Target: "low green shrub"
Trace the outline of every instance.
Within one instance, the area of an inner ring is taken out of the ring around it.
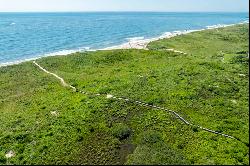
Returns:
[[[112,129],[112,135],[120,140],[123,140],[129,137],[131,133],[131,129],[127,126],[123,124],[117,124],[119,125],[115,125]]]
[[[148,131],[144,133],[140,136],[139,136],[141,140],[140,139],[141,144],[152,144],[162,141],[162,137],[160,133],[158,132],[152,131]]]
[[[128,160],[126,164],[131,165],[185,165],[190,163],[185,159],[181,153],[169,148],[165,143],[161,142],[162,143],[157,143],[152,146],[142,145],[138,146],[134,152],[133,154],[129,155]]]

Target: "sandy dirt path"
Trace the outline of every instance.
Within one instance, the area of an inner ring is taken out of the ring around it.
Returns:
[[[70,87],[70,88],[74,90],[72,91],[76,91],[76,88],[66,83],[63,78],[60,77],[54,73],[48,71],[42,67],[37,63],[35,62],[37,61],[33,61],[33,63],[37,66],[43,71],[48,74],[52,75],[61,81],[61,84],[65,87]]]

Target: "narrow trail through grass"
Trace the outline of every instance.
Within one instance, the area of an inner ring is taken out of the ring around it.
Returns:
[[[66,83],[63,78],[60,77],[54,73],[52,73],[48,71],[42,67],[34,61],[32,62],[42,70],[48,74],[52,75],[61,81],[61,83],[63,86],[72,88],[75,92],[76,90],[76,88]]]
[[[90,94],[96,96],[106,96],[106,98],[118,100],[122,100],[126,102],[131,102],[138,105],[151,108],[154,109],[160,110],[164,110],[171,113],[176,116],[176,117],[187,125],[188,125],[199,128],[205,131],[219,135],[233,139],[237,140],[243,143],[242,141],[234,137],[227,134],[225,134],[209,129],[191,123],[186,120],[177,113],[174,111],[161,107],[145,103],[145,102],[138,101],[132,100],[127,98],[117,97],[113,95],[108,94],[104,95],[98,94]],[[61,84],[66,87],[70,87],[74,92],[79,92],[86,95],[90,95],[88,92],[78,91],[76,87],[73,86],[66,83],[63,78],[59,76],[54,73],[50,72],[44,68],[34,61],[32,62],[43,71],[48,74],[52,75],[61,81]]]

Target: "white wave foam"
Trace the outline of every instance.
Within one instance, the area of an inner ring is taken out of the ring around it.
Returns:
[[[210,29],[221,28],[233,25],[234,24],[218,24],[216,25],[206,26],[207,29]]]
[[[130,42],[138,41],[146,39],[143,37],[132,37],[130,38],[126,38],[126,40],[128,40]]]
[[[21,60],[18,60],[11,62],[0,63],[0,67],[14,65],[29,61],[36,60],[44,57],[57,56],[63,56],[79,52],[91,51],[95,51],[96,50],[91,50],[90,47],[84,47],[82,48],[81,48],[73,50],[63,50],[50,53],[39,55],[33,58],[29,58]]]
[[[238,24],[249,24],[249,20],[245,20],[247,21],[244,21]]]
[[[19,64],[25,62],[35,60],[40,58],[38,57],[34,58],[30,58],[22,60],[18,60],[11,62],[0,63],[0,67],[9,66]]]
[[[208,29],[213,29],[226,27],[235,25],[240,24],[248,24],[249,22],[249,20],[245,20],[247,21],[243,21],[239,23],[235,24],[219,24],[208,26],[205,27]]]
[[[13,22],[9,25],[15,25],[17,23]]]
[[[124,49],[128,49],[132,48],[139,49],[145,49],[148,43],[161,39],[174,37],[180,35],[186,34],[194,32],[201,31],[208,29],[213,29],[231,26],[239,24],[244,24],[249,23],[249,20],[248,20],[235,24],[219,24],[215,25],[207,26],[203,29],[187,30],[180,31],[166,32],[161,35],[160,36],[148,39],[145,39],[145,37],[139,37],[127,38],[128,42],[122,44],[104,48],[102,49],[97,49],[100,50],[107,50]],[[85,47],[81,48],[73,50],[64,50],[46,54],[38,56],[35,57],[37,58],[33,58],[22,60],[11,62],[4,63],[0,63],[0,67],[5,66],[7,66],[17,64],[28,61],[39,59],[43,57],[62,55],[67,55],[78,52],[91,51],[96,51],[96,49],[90,49],[90,47]]]
[[[90,47],[82,47],[82,48],[71,50],[63,50],[55,52],[45,54],[40,57],[44,57],[53,56],[62,55],[67,55],[72,54],[78,52],[82,52],[90,50]]]

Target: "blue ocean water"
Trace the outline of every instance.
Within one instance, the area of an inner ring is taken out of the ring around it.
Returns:
[[[91,12],[87,13],[0,13],[0,64],[18,61],[38,57],[45,56],[46,54],[53,53],[60,51],[72,51],[92,49],[99,49],[121,44],[127,42],[128,38],[139,37],[149,38],[159,36],[166,32],[170,32],[178,30],[188,30],[205,28],[206,26],[220,24],[233,24],[248,20],[248,13],[164,13],[142,12]]]

